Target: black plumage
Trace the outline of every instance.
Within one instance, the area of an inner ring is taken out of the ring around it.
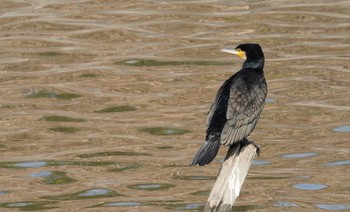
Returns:
[[[247,138],[253,130],[257,123],[264,106],[265,100],[267,93],[267,86],[263,71],[264,65],[264,55],[260,46],[261,45],[249,43],[237,46],[234,50],[228,49],[224,49],[221,51],[235,54],[242,58],[246,59],[243,64],[242,69],[225,81],[218,91],[213,103],[210,108],[207,120],[206,141],[194,157],[191,165],[198,165],[202,166],[211,162],[217,154],[221,144],[227,146],[233,147],[240,143],[245,144],[248,142]]]

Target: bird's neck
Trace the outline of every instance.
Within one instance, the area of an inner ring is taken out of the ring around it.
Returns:
[[[259,69],[263,70],[264,64],[264,58],[260,58],[262,59],[248,60],[246,60],[243,64],[243,68],[248,68]]]

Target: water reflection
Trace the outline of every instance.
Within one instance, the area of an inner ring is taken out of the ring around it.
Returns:
[[[323,189],[328,187],[328,186],[321,184],[297,184],[292,186],[294,187],[292,188],[295,188],[303,190],[318,190]]]
[[[350,210],[350,204],[315,204],[315,206],[319,208],[324,210],[335,211]]]
[[[254,166],[259,165],[268,165],[272,163],[273,162],[268,161],[258,160],[253,160],[252,165],[256,165]]]
[[[281,156],[284,158],[292,159],[303,158],[316,156],[319,154],[311,152],[306,152],[308,153],[301,153],[285,154]]]
[[[109,207],[124,206],[141,206],[142,204],[143,203],[135,202],[109,202],[111,203],[106,203],[101,205],[101,206],[105,207]]]
[[[93,196],[105,195],[109,193],[110,191],[106,189],[90,189],[92,190],[88,190],[78,194],[78,196],[90,197]]]
[[[38,210],[47,210],[52,209],[57,207],[49,206],[48,205],[56,202],[48,201],[34,201],[32,202],[16,202],[4,203],[0,203],[0,207],[3,208],[17,208],[21,210],[29,211]]]
[[[337,161],[324,164],[327,166],[341,166],[350,165],[350,160],[346,160],[342,161]]]
[[[30,177],[37,178],[41,178],[48,177],[53,174],[52,173],[51,171],[42,171],[40,172],[34,173],[29,175]]]
[[[265,103],[274,103],[277,101],[271,98],[266,98]]]
[[[28,175],[33,178],[43,178],[42,182],[46,184],[54,185],[57,184],[66,184],[75,182],[78,181],[72,178],[68,177],[66,173],[61,171],[41,171],[43,172],[39,172]]]
[[[113,197],[120,196],[120,194],[115,191],[107,189],[100,188],[96,188],[94,189],[90,189],[73,193],[63,195],[51,196],[45,196],[41,198],[43,198],[53,200],[72,200],[89,199],[100,198]]]
[[[145,190],[151,191],[158,190],[168,189],[174,187],[175,187],[175,185],[169,184],[162,184],[151,183],[147,184],[138,184],[127,186],[132,189]]]
[[[28,202],[20,202],[16,203],[10,203],[6,205],[9,207],[23,207],[32,205],[32,203]]]
[[[298,205],[294,203],[282,201],[277,201],[274,205],[274,206],[281,207],[298,207]]]
[[[350,126],[340,126],[333,129],[333,130],[337,132],[350,132]]]
[[[29,162],[24,162],[11,164],[11,166],[15,167],[24,168],[37,168],[42,167],[48,165],[48,163],[43,161],[27,161]]]

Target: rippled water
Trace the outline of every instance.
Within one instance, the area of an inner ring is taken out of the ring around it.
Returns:
[[[187,167],[204,138],[206,115],[216,91],[222,82],[240,68],[242,61],[219,52],[222,47],[233,47],[240,43],[255,42],[262,44],[267,59],[265,68],[269,89],[267,103],[258,125],[251,137],[261,148],[261,154],[252,167],[234,209],[238,211],[285,211],[349,210],[350,193],[348,182],[349,176],[350,72],[349,1],[315,1],[297,0],[240,1],[208,0],[191,1],[129,0],[122,1],[100,0],[55,1],[51,0],[3,0],[0,7],[0,153],[0,207],[28,210],[42,209],[56,211],[75,209],[113,211],[119,210],[146,211],[201,210],[220,168],[225,149],[220,150],[220,157],[207,167]],[[321,185],[322,189],[310,189],[304,185]]]

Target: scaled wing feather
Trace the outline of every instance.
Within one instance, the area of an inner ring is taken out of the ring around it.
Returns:
[[[226,115],[227,121],[221,134],[221,144],[228,146],[240,141],[251,133],[256,125],[261,113],[264,106],[265,99],[267,92],[267,88],[265,80],[262,84],[251,84],[247,85],[242,82],[237,82],[237,84],[231,87],[230,96],[229,98],[227,111]]]

